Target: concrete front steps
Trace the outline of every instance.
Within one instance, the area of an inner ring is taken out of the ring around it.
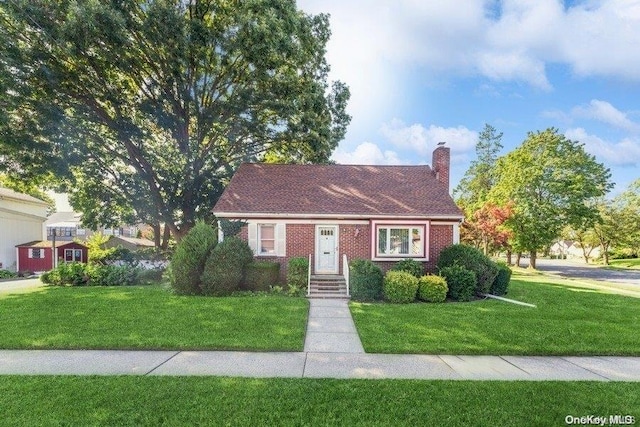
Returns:
[[[351,298],[347,294],[346,282],[343,276],[337,275],[312,275],[311,277],[309,298],[343,299],[347,299]]]

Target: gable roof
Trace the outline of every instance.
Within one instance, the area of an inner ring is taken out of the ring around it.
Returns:
[[[441,217],[461,219],[463,215],[450,196],[446,187],[435,178],[429,166],[389,166],[242,164],[237,171],[213,209],[215,215],[221,217],[235,217],[248,214],[271,214],[275,216],[348,216]]]
[[[50,241],[41,241],[38,240],[16,245],[15,247],[20,247],[41,248],[51,248],[54,242]],[[55,247],[57,248],[70,245],[79,246],[83,246],[81,247],[88,248],[85,244],[73,241],[55,241]]]
[[[155,243],[149,239],[143,238],[139,238],[120,236],[115,236],[111,235],[113,236],[109,236],[109,240],[113,240],[117,241],[117,240],[129,243],[137,246],[144,247],[155,247]]]
[[[39,205],[48,206],[48,203],[42,200],[26,194],[20,193],[5,187],[0,187],[0,199],[9,199],[37,204]]]

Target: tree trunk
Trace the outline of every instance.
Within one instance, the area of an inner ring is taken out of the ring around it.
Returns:
[[[531,251],[530,253],[530,257],[529,268],[534,269],[536,269],[536,263],[537,255],[537,251]]]
[[[483,252],[485,256],[489,256],[489,243],[488,238],[484,237],[483,240]]]
[[[511,250],[507,250],[507,263],[508,265],[512,265],[512,254]]]
[[[165,225],[163,232],[162,243],[162,249],[165,250],[168,248],[168,244],[171,236],[171,232],[170,228]]]
[[[160,224],[156,222],[156,223],[152,224],[154,239],[154,245],[156,249],[162,248],[161,247],[161,238],[160,234],[161,232],[161,228]]]
[[[609,264],[608,245],[604,245],[602,246],[603,250],[603,256],[605,265],[609,265]]]
[[[520,267],[520,261],[522,256],[522,252],[517,252],[516,257],[516,264],[514,264],[518,267]]]

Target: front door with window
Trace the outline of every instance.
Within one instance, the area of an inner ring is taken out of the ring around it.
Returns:
[[[338,260],[338,226],[317,226],[316,231],[316,261],[315,272],[318,274],[337,274],[339,265]]]

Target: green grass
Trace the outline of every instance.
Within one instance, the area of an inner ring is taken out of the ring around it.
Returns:
[[[270,379],[252,379],[197,377],[30,377],[4,376],[0,382],[0,410],[2,414],[2,425],[19,426],[59,426],[63,425],[112,426],[260,425],[330,425],[369,426],[373,425],[416,426],[442,425],[453,426],[530,426],[564,425],[566,415],[632,415],[637,423],[640,416],[640,383],[552,382],[480,382],[458,381]]]
[[[640,324],[640,299],[604,293],[597,290],[566,286],[572,282],[564,281],[564,285],[545,283],[545,277],[535,276],[518,276],[511,283],[507,298],[535,304],[537,309],[494,300],[483,300],[465,303],[426,304],[418,303],[404,305],[351,303],[351,311],[366,352],[385,353],[469,354],[504,355],[640,355],[640,342],[636,325]]]
[[[0,295],[0,348],[9,349],[200,349],[275,351],[299,351],[303,349],[308,307],[306,299],[271,296],[251,296],[218,298],[174,295],[160,286],[143,287],[73,287],[49,288],[26,294]]]
[[[640,258],[636,258],[634,259],[618,259],[610,260],[610,267],[618,269],[640,269]]]

